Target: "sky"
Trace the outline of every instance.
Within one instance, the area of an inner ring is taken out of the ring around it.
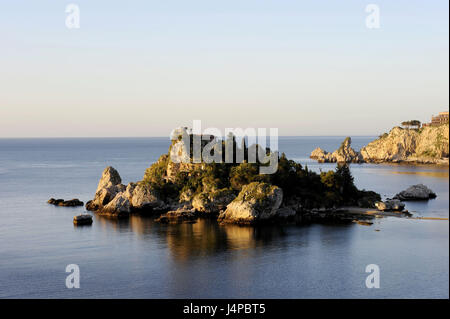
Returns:
[[[181,126],[192,127],[193,120],[202,120],[202,128],[278,128],[280,136],[379,135],[405,120],[417,119],[425,122],[430,120],[431,115],[447,109],[449,104],[449,4],[447,0],[420,1],[334,0],[323,1],[277,0],[161,0],[132,1],[74,0],[0,1],[0,137],[85,137],[168,136],[173,128]],[[66,6],[71,3],[79,5],[80,28],[66,28]],[[380,28],[366,28],[366,6],[371,3],[379,5]]]

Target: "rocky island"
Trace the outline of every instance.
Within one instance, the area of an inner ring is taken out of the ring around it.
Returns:
[[[102,215],[123,218],[135,213],[157,215],[159,222],[191,222],[199,216],[214,218],[223,223],[250,224],[273,221],[292,221],[299,222],[315,220],[343,219],[341,207],[353,207],[374,208],[376,202],[380,200],[380,195],[375,192],[357,189],[353,182],[353,178],[347,165],[338,165],[335,170],[318,174],[287,158],[285,154],[278,155],[278,168],[274,174],[259,174],[259,167],[264,164],[259,162],[249,163],[248,152],[250,148],[243,145],[244,162],[213,163],[175,162],[171,160],[173,152],[182,157],[189,157],[184,142],[178,137],[174,137],[169,148],[169,152],[160,156],[158,160],[147,169],[141,181],[124,185],[118,172],[112,167],[108,167],[104,170],[93,199],[86,203],[86,209]],[[238,144],[234,142],[233,147],[235,151],[239,150]],[[354,215],[345,217],[353,221]]]
[[[364,147],[358,152],[351,148],[351,138],[347,137],[342,144],[339,149],[331,153],[325,151],[320,148],[313,150],[310,157],[320,162],[355,163],[400,163],[423,164],[434,164],[449,165],[449,124],[444,124],[437,126],[426,126],[419,129],[412,129],[399,127],[395,127],[388,133],[384,134]]]

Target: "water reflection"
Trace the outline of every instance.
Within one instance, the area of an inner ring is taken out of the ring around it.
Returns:
[[[207,219],[198,219],[196,223],[176,224],[161,224],[154,221],[154,218],[143,216],[133,215],[127,220],[114,219],[96,215],[95,218],[95,225],[106,232],[113,232],[125,234],[132,234],[143,240],[154,240],[155,238],[167,246],[173,256],[180,260],[185,260],[191,257],[196,257],[212,255],[229,250],[243,250],[266,246],[275,240],[280,244],[286,235],[286,227],[273,225],[257,226],[219,225],[215,220]]]
[[[198,219],[196,223],[176,224],[162,224],[155,222],[153,217],[133,215],[129,220],[121,220],[109,218],[102,216],[96,216],[96,226],[109,233],[113,232],[128,236],[133,236],[145,241],[160,244],[160,248],[168,249],[172,257],[181,262],[194,258],[218,255],[225,252],[242,251],[261,251],[263,247],[267,252],[267,246],[280,250],[288,249],[294,243],[290,242],[294,233],[297,239],[294,244],[300,246],[307,245],[311,237],[328,246],[328,238],[327,234],[330,227],[333,231],[337,228],[348,228],[348,225],[324,225],[318,229],[309,225],[300,226],[290,225],[276,225],[256,226],[220,225],[213,219]],[[339,240],[349,239],[351,232],[347,229]]]

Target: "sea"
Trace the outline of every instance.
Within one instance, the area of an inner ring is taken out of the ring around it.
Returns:
[[[76,227],[72,222],[74,215],[86,212],[83,207],[57,207],[46,203],[49,198],[79,199],[85,202],[93,197],[103,170],[107,165],[118,169],[124,183],[141,180],[146,169],[168,150],[169,138],[154,137],[150,138],[56,138],[0,139],[0,298],[306,298],[449,298],[449,167],[387,164],[351,164],[350,169],[359,188],[379,192],[385,199],[414,184],[423,183],[437,193],[437,198],[426,202],[406,202],[406,208],[416,217],[434,217],[443,219],[412,219],[393,217],[375,219],[373,225],[345,224],[330,224],[251,226],[219,225],[214,221],[201,219],[195,224],[170,225],[155,223],[151,217],[133,216],[127,220],[117,220],[94,215],[92,226]],[[279,137],[279,150],[292,159],[317,172],[335,169],[335,164],[320,164],[308,158],[310,153],[317,146],[329,151],[335,150],[343,140],[344,136],[310,137]],[[362,136],[352,138],[354,148],[358,150],[376,137]],[[74,276],[72,264],[79,270],[79,288],[68,288],[68,276]]]

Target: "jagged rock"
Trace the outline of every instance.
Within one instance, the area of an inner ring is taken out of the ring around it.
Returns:
[[[333,152],[331,156],[336,159],[336,162],[341,163],[348,163],[352,162],[354,163],[358,163],[362,162],[362,158],[361,155],[352,148],[351,147],[351,138],[347,137],[343,142],[340,147],[339,149],[334,152]]]
[[[217,213],[220,211],[225,209],[227,205],[233,201],[236,196],[232,192],[231,190],[225,189],[220,189],[222,190],[217,190],[209,192],[203,192],[194,196],[192,200],[192,205],[195,210],[199,212],[210,213]]]
[[[393,200],[380,201],[375,203],[376,208],[381,211],[401,211],[404,209],[405,205],[405,204],[401,202],[402,201],[395,199],[391,199]]]
[[[100,214],[105,215],[122,218],[127,217],[128,217],[131,211],[131,207],[130,202],[127,196],[126,196],[124,192],[121,192],[116,195],[113,200],[96,212]]]
[[[430,189],[426,186],[422,184],[419,184],[411,186],[409,188],[399,193],[394,196],[394,199],[403,200],[401,201],[416,200],[428,200],[434,198],[436,198],[436,194]]]
[[[98,211],[96,210],[100,209],[100,205],[99,205],[92,200],[88,200],[90,201],[87,201],[85,206],[86,208],[86,210],[91,211]]]
[[[82,214],[75,216],[73,219],[73,223],[77,225],[91,225],[93,222],[92,216],[88,214]]]
[[[142,183],[129,183],[125,191],[125,195],[129,200],[132,208],[136,210],[141,210],[157,208],[162,206],[165,204],[159,198],[158,194],[155,190],[150,187],[152,186]]]
[[[60,199],[56,199],[52,198],[48,200],[47,203],[57,206],[72,207],[79,206],[83,206],[84,204],[83,202],[78,199],[73,199],[65,201],[66,200]]]
[[[328,160],[329,160],[329,153],[325,151],[319,147],[318,147],[312,151],[310,155],[311,160],[312,159],[315,159],[319,161],[320,162],[324,162]]]
[[[196,221],[197,219],[197,215],[196,215],[194,210],[193,209],[183,208],[179,208],[179,209],[172,211],[168,211],[167,213],[163,214],[158,218],[155,221],[162,223],[184,223],[188,222],[191,223]]]
[[[406,129],[399,127],[394,127],[389,133],[384,135],[362,148],[360,152],[365,162],[405,162],[428,163],[444,163],[448,164],[449,150],[449,124],[435,127],[425,127],[420,130]]]
[[[349,163],[359,163],[363,161],[361,154],[355,151],[351,146],[351,138],[347,137],[343,142],[339,148],[332,153],[328,153],[320,148],[316,148],[310,155],[310,158],[318,160],[320,162],[326,163],[326,162]]]
[[[86,202],[86,209],[88,210],[95,211],[100,209],[105,206],[115,198],[117,194],[125,191],[126,189],[125,185],[121,184],[121,178],[118,172],[113,167],[109,166],[103,172],[97,188],[96,193],[93,200]]]
[[[275,217],[283,199],[283,193],[281,188],[266,183],[258,182],[253,182],[243,187],[237,198],[236,198],[228,205],[226,210],[219,215],[218,220],[222,222],[244,224],[250,224],[269,219]]]

